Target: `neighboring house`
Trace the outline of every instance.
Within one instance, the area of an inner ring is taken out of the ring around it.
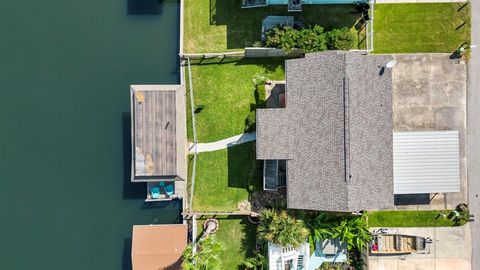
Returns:
[[[367,1],[361,0],[242,0],[242,8],[247,8],[262,7],[272,5],[288,5],[288,11],[297,12],[301,12],[303,4],[304,5],[327,4],[353,4],[364,3]]]
[[[269,266],[269,270],[305,270],[309,269],[308,264],[310,253],[309,243],[307,241],[297,248],[293,247],[283,247],[268,241],[268,252]]]
[[[394,59],[388,55],[366,55],[356,52],[330,51],[319,53],[308,54],[303,58],[286,61],[286,82],[285,93],[278,96],[285,99],[285,107],[257,109],[257,159],[265,161],[265,187],[287,186],[287,208],[344,212],[364,210],[393,209],[394,205],[394,194],[422,194],[452,192],[459,192],[459,152],[457,131],[394,133],[392,115],[392,70],[385,65]]]
[[[345,263],[348,259],[348,255],[347,244],[339,238],[332,239],[327,239],[321,242],[316,241],[315,246],[315,250],[310,257],[309,261],[308,270],[315,270],[319,268],[324,262],[331,263]]]
[[[132,148],[132,182],[147,182],[147,201],[170,200],[174,198],[182,198],[185,190],[185,181],[187,177],[187,156],[186,133],[185,88],[179,85],[132,85],[130,89],[131,102]]]
[[[269,242],[268,244],[268,248],[269,270],[314,270],[319,268],[324,262],[337,263],[342,263],[347,261],[347,247],[346,243],[337,238],[333,239],[328,239],[321,242],[316,242],[314,252],[310,253],[310,246],[308,242],[303,243],[302,245],[296,248],[292,247],[285,247]]]
[[[166,270],[170,269],[172,270],[181,269],[182,258],[182,254],[187,245],[187,239],[188,229],[186,224],[170,224],[166,225],[133,225],[131,258],[132,260],[132,270],[157,270],[162,269]]]

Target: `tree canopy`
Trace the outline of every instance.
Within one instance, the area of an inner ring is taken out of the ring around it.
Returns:
[[[223,244],[217,241],[215,235],[211,235],[206,238],[203,238],[197,242],[197,249],[195,254],[193,254],[193,244],[188,245],[183,253],[183,257],[182,270],[218,270],[222,269],[221,265],[220,254],[224,249]]]
[[[259,238],[285,247],[290,246],[297,247],[304,243],[309,235],[309,231],[302,220],[298,220],[292,216],[288,215],[286,211],[276,212],[273,210],[265,210],[261,212],[261,218],[258,230],[258,234]]]
[[[280,48],[288,52],[295,48],[303,50],[305,52],[320,52],[328,49],[333,50],[348,50],[354,47],[355,43],[355,36],[348,28],[334,29],[330,31],[324,31],[324,28],[318,25],[316,25],[310,28],[303,28],[298,30],[288,26],[276,27],[267,31],[266,35],[265,46],[270,47]]]

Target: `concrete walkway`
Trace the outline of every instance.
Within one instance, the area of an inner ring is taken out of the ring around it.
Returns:
[[[475,221],[470,224],[472,236],[472,254],[476,254],[472,258],[472,269],[476,270],[480,268],[480,234],[480,48],[476,47],[471,50],[471,58],[469,62],[467,106],[467,140],[468,180],[468,203],[471,214],[475,215]],[[476,45],[480,45],[480,1],[470,1],[472,13],[472,44]]]
[[[197,149],[198,153],[202,152],[206,152],[215,151],[223,149],[252,141],[256,140],[256,134],[257,133],[254,132],[250,133],[246,133],[234,136],[229,138],[214,142],[210,143],[198,143],[197,145]],[[190,153],[193,154],[194,150],[193,143],[190,143]]]
[[[385,4],[404,3],[444,3],[463,2],[467,2],[467,0],[376,0],[375,3],[378,4]]]

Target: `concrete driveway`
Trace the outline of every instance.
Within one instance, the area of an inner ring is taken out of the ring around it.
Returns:
[[[425,237],[429,237],[434,241],[429,247],[429,254],[412,254],[401,256],[368,256],[368,270],[398,270],[396,269],[408,270],[470,270],[471,266],[470,262],[471,258],[471,238],[469,225],[459,227],[418,228],[388,228],[390,233],[396,233],[408,235],[412,235]]]
[[[465,142],[466,118],[466,95],[467,71],[465,63],[450,59],[448,54],[403,54],[394,56],[397,63],[393,70],[393,118],[395,131],[421,131],[444,130],[458,130],[460,135],[460,165],[461,193],[437,194],[433,199],[430,205],[404,206],[397,208],[413,208],[450,209],[461,203],[467,203],[467,188]]]

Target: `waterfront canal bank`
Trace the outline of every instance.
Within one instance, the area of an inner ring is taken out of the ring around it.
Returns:
[[[0,269],[130,269],[130,239],[132,224],[165,223],[180,222],[181,203],[161,204],[151,207],[144,204],[145,185],[130,183],[130,152],[129,85],[134,84],[178,84],[180,80],[178,62],[180,5],[178,1],[162,0],[160,5],[155,0],[144,6],[137,6],[134,0],[78,1],[60,1],[50,0],[41,2],[7,1],[0,3],[0,81],[2,85],[2,97],[0,101],[0,150],[0,238],[2,242],[0,249]]]

